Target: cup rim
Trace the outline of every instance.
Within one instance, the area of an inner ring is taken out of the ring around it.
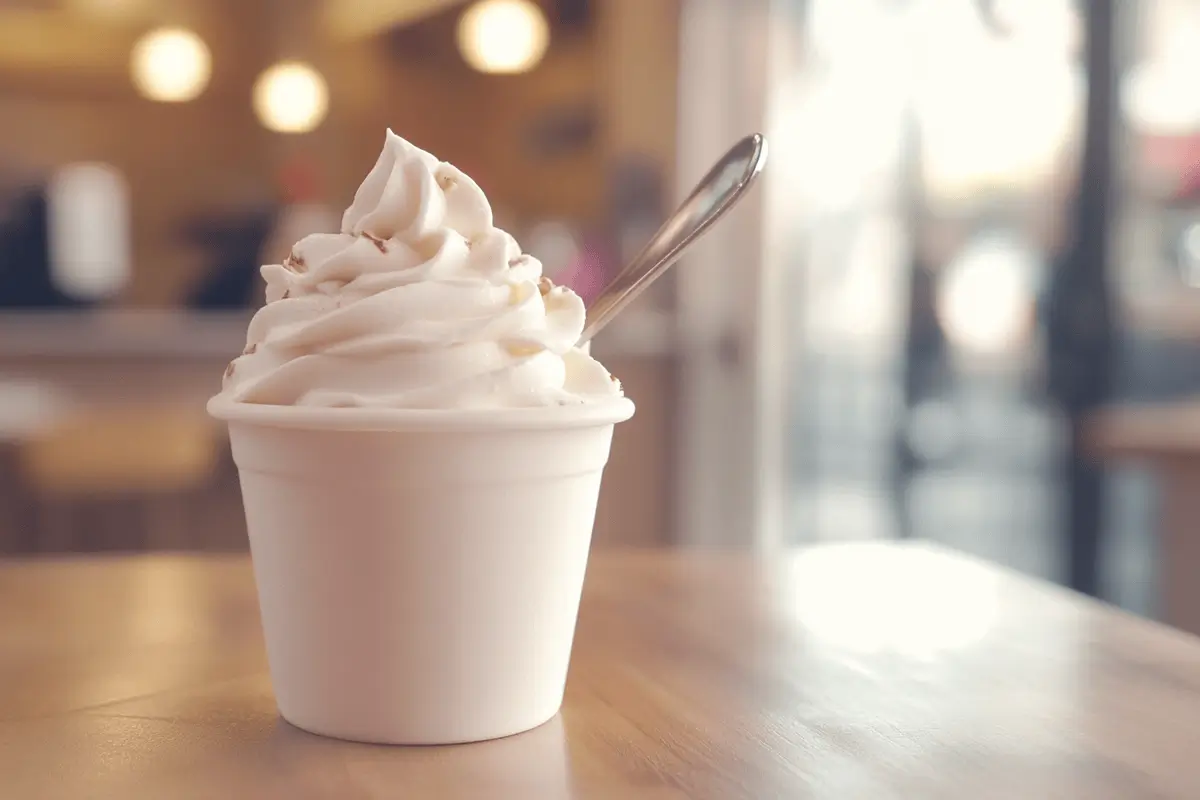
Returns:
[[[610,425],[627,420],[634,415],[635,404],[625,396],[574,405],[492,409],[335,408],[258,404],[235,401],[219,394],[209,400],[206,407],[209,415],[221,421],[279,428],[357,432],[370,431],[475,431],[564,429]]]

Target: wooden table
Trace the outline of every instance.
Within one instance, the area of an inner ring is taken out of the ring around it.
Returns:
[[[1116,406],[1097,413],[1086,424],[1086,442],[1093,455],[1106,462],[1142,464],[1154,470],[1161,486],[1160,519],[1157,532],[1161,567],[1160,572],[1162,617],[1170,624],[1200,635],[1200,583],[1195,579],[1200,562],[1200,401],[1167,404],[1136,406]]]
[[[1006,798],[1194,798],[1200,795],[1200,640],[960,557],[916,545],[861,544],[802,550],[765,566],[733,554],[599,553],[590,568],[564,711],[546,726],[506,740],[446,748],[387,748],[329,740],[303,733],[277,718],[265,667],[249,566],[241,557],[142,557],[10,563],[0,567],[0,798],[50,798],[538,798],[869,798]]]

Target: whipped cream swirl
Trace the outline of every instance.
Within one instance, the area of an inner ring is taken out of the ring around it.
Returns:
[[[340,233],[311,235],[299,241],[283,264],[263,266],[267,300],[249,324],[245,353],[229,364],[222,392],[232,400],[250,403],[335,407],[498,408],[584,403],[622,395],[620,386],[598,362],[575,346],[584,325],[584,304],[576,294],[543,278],[541,262],[523,253],[513,237],[494,226],[491,207],[477,183],[457,169],[388,131],[384,150],[344,214]]]

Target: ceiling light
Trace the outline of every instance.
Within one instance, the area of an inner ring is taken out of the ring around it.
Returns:
[[[253,108],[260,122],[270,130],[282,133],[302,133],[314,130],[324,119],[328,110],[328,90],[324,78],[311,66],[301,62],[288,61],[278,63],[264,71],[256,81],[253,91]]]
[[[550,35],[548,22],[539,7],[529,0],[481,0],[467,9],[459,19],[457,34],[458,45],[463,57],[472,68],[485,73],[515,74],[529,71],[539,63],[547,49]]]
[[[199,96],[207,86],[211,73],[211,57],[209,49],[198,35],[184,28],[159,28],[146,34],[134,46],[131,57],[131,72],[134,85],[143,96],[160,102],[186,102]]]

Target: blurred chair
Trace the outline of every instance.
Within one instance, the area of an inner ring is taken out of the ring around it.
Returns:
[[[171,549],[197,546],[189,530],[187,496],[206,485],[216,470],[219,443],[214,426],[201,409],[153,408],[94,409],[76,414],[19,442],[18,469],[34,499],[34,550],[52,552],[115,549]],[[123,525],[112,525],[112,511],[125,509]]]
[[[18,552],[28,549],[33,536],[31,503],[20,476],[20,443],[52,425],[70,413],[71,403],[53,384],[29,379],[6,377],[0,373],[0,553]]]

